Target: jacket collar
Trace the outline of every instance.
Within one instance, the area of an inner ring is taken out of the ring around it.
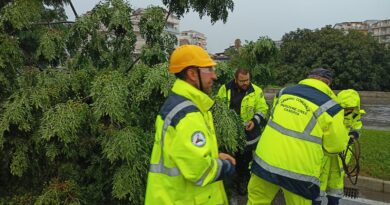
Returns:
[[[239,89],[234,80],[234,79],[232,80],[225,85],[228,91],[230,88],[230,90],[235,89]],[[252,83],[249,84],[251,85],[249,85],[247,90],[246,91],[246,95],[250,93],[254,92],[254,88]]]
[[[330,97],[334,100],[338,99],[337,98],[336,96],[329,86],[323,82],[317,79],[308,78],[308,79],[301,80],[299,83],[300,84],[306,85],[314,87],[319,90],[321,91]]]
[[[185,81],[178,79],[177,78],[172,88],[173,92],[186,98],[193,102],[196,106],[201,112],[205,112],[209,111],[214,104],[214,101],[206,94],[193,86]]]

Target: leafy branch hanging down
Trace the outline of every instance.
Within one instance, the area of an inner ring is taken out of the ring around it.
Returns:
[[[154,133],[154,121],[160,107],[169,93],[175,78],[167,72],[167,59],[177,40],[164,31],[165,12],[161,9],[150,9],[150,16],[145,15],[145,36],[150,35],[148,42],[144,48],[142,61],[138,64],[133,63],[138,55],[134,53],[136,38],[131,20],[133,9],[123,0],[106,0],[101,2],[86,14],[78,17],[73,24],[46,24],[46,22],[63,22],[67,21],[63,6],[71,0],[2,0],[0,4],[0,159],[2,163],[0,170],[0,204],[143,204],[149,160]],[[226,20],[228,9],[232,10],[233,0],[203,2],[191,0],[191,5],[184,5],[179,1],[171,1],[169,5],[178,10],[194,8],[212,17],[212,21],[222,19]],[[232,130],[219,134],[226,149],[234,152],[238,134]],[[223,112],[218,111],[225,115],[223,123],[232,123]],[[202,10],[201,5],[208,7]],[[219,10],[226,10],[220,14]]]
[[[217,98],[212,110],[214,118],[215,127],[218,141],[218,145],[220,146],[222,150],[227,152],[233,154],[244,149],[246,141],[244,130],[244,124],[239,115],[236,114],[233,110],[229,109],[228,103],[224,100]]]
[[[185,13],[188,13],[192,9],[193,11],[198,13],[200,18],[204,16],[209,16],[213,24],[219,20],[221,20],[225,23],[227,20],[229,10],[232,12],[234,8],[234,4],[233,0],[210,0],[206,1],[200,0],[179,0],[181,1],[173,0],[162,0],[163,4],[168,8],[168,14],[174,14],[179,17],[183,17]]]

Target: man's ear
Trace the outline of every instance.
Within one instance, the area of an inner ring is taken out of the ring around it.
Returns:
[[[193,69],[188,69],[187,74],[187,78],[193,82],[194,82],[196,81],[198,77],[197,74],[198,76],[197,70]]]

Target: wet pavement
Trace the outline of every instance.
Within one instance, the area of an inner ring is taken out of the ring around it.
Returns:
[[[390,203],[383,202],[370,200],[366,199],[359,198],[355,199],[344,198],[340,200],[340,205],[389,205]],[[323,202],[322,205],[326,205],[326,202]]]
[[[342,205],[390,205],[390,203],[383,202],[377,201],[361,198],[348,198],[346,197],[341,199],[339,204]],[[236,196],[232,199],[230,199],[230,205],[245,205],[247,201],[247,196]],[[279,193],[273,202],[272,205],[285,205],[285,202],[282,195],[280,194]],[[327,205],[327,200],[326,198],[322,201],[322,205]]]
[[[362,109],[366,110],[366,114],[362,116],[362,123],[363,121],[364,128],[378,129],[385,130],[390,130],[390,105],[381,105],[379,104],[369,105],[365,104],[367,105],[362,105]]]

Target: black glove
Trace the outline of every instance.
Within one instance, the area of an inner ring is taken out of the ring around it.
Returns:
[[[359,138],[359,133],[356,131],[350,131],[349,134],[350,137],[356,140],[360,139]]]
[[[359,133],[356,131],[350,131],[349,134],[350,138],[348,144],[351,145],[356,141],[359,139]]]

